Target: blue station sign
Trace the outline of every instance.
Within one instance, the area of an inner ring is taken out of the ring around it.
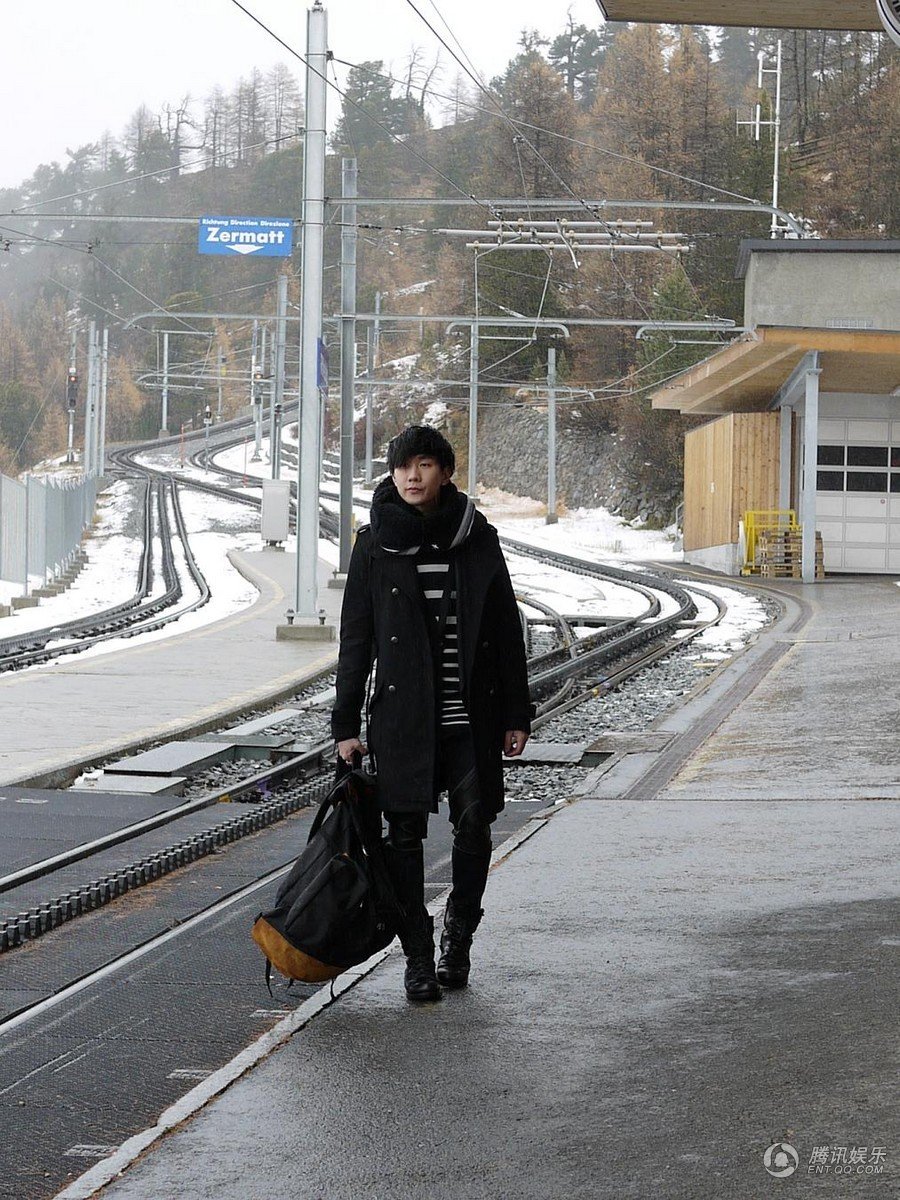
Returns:
[[[293,220],[288,218],[204,216],[200,218],[198,232],[198,250],[200,254],[217,255],[233,255],[263,257],[290,257],[292,250]]]

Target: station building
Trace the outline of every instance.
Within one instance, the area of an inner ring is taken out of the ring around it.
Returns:
[[[653,393],[652,406],[710,418],[685,436],[683,547],[686,561],[731,574],[740,573],[744,560],[743,519],[748,512],[793,510],[802,529],[802,579],[815,579],[815,534],[820,531],[826,573],[900,573],[900,241],[752,240],[742,242],[737,274],[745,280],[744,334]]]

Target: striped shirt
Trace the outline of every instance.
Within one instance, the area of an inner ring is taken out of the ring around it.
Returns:
[[[456,604],[456,590],[452,587],[441,649],[440,670],[437,686],[438,719],[440,726],[467,726],[469,721],[461,693]],[[439,621],[445,588],[451,586],[450,563],[449,555],[430,549],[417,555],[416,564],[430,621]]]

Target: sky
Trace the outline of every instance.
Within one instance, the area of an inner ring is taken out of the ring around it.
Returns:
[[[66,150],[97,140],[107,129],[118,138],[131,115],[143,103],[154,111],[189,94],[200,100],[218,84],[227,90],[254,67],[264,71],[279,62],[295,65],[302,81],[302,66],[230,0],[44,0],[4,5],[0,107],[4,129],[0,147],[0,187],[17,186],[42,162],[66,162]],[[379,58],[399,69],[413,47],[421,47],[431,56],[440,51],[445,66],[442,80],[448,92],[458,68],[410,4],[453,44],[442,18],[485,79],[499,73],[514,54],[521,29],[530,27],[553,36],[564,28],[569,10],[576,22],[594,26],[601,20],[594,0],[386,0],[332,0],[327,4],[330,48],[336,58],[353,63]],[[292,47],[304,52],[306,0],[242,0],[243,5]],[[337,118],[340,99],[329,89],[329,125]]]

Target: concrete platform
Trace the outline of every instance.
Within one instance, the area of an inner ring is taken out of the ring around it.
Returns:
[[[402,959],[395,951],[330,1004],[324,989],[237,1060],[164,1113],[155,1129],[138,1136],[58,1196],[82,1200],[103,1183],[107,1200],[189,1195],[192,1200],[257,1200],[283,1192],[306,1200],[389,1196],[394,1200],[754,1200],[789,1188],[792,1195],[897,1194],[900,1136],[892,1058],[897,1039],[898,803],[876,799],[896,784],[896,690],[900,591],[879,580],[797,590],[808,611],[790,601],[788,618],[682,711],[665,719],[656,752],[640,742],[593,778],[593,791],[533,822],[534,831],[491,872],[471,987],[430,1006],[409,1006],[402,995]],[[789,1184],[768,1174],[765,1152],[780,1142],[794,1147],[797,1163]],[[868,1173],[837,1173],[852,1149]],[[773,799],[775,789],[816,792],[814,797]],[[652,788],[640,784],[668,754]],[[739,730],[754,732],[732,752]]]
[[[284,617],[294,585],[295,557],[282,551],[266,550],[255,553],[231,553],[231,561],[261,592],[253,606],[225,620],[156,641],[130,645],[104,655],[60,660],[40,669],[0,677],[0,786],[15,783],[54,787],[72,780],[83,766],[141,748],[163,738],[207,732],[227,715],[290,696],[299,685],[336,661],[337,643],[276,642],[275,627]],[[326,588],[333,567],[320,561],[318,573],[319,601],[331,621],[338,622],[342,595]]]
[[[782,637],[784,652],[775,666],[660,793],[667,797],[752,799],[774,797],[797,799],[881,798],[900,799],[900,588],[891,578],[832,578],[821,584],[794,587],[794,594],[812,606],[807,621]]]
[[[886,977],[897,943],[891,809],[874,803],[612,803],[584,800],[562,811],[495,871],[489,885],[488,914],[477,938],[472,987],[427,1007],[411,1007],[402,998],[402,958],[396,953],[101,1192],[104,1200],[189,1196],[193,1200],[257,1200],[285,1193],[306,1200],[358,1197],[426,1200],[622,1200],[743,1200],[775,1194],[762,1157],[774,1142],[789,1141],[802,1161],[791,1194],[843,1194],[846,1178],[810,1179],[807,1169],[814,1145],[887,1146],[893,1182],[897,1182],[898,1122],[888,1048],[895,1038],[896,996]],[[860,1195],[875,1183],[855,1179]],[[64,1197],[90,1195],[76,1185]],[[845,835],[852,808],[853,840]]]

